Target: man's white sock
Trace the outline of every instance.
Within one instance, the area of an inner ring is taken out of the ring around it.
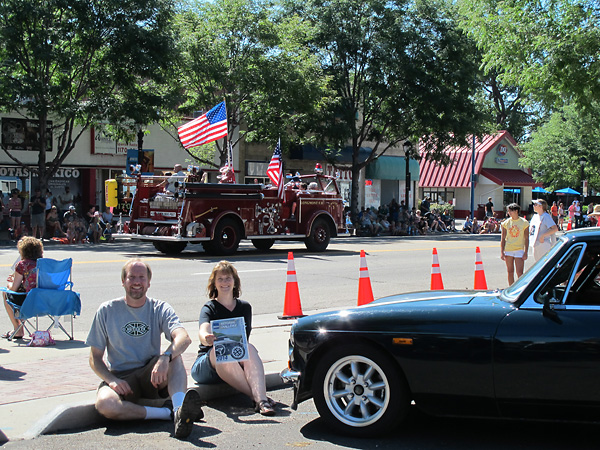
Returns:
[[[163,420],[171,420],[171,412],[169,408],[165,407],[151,407],[145,406],[146,411],[146,415],[145,420],[150,420],[154,419]]]

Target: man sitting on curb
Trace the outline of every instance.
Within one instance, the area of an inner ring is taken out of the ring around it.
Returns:
[[[96,313],[86,343],[91,346],[90,365],[96,374],[103,380],[98,389],[95,409],[106,418],[120,420],[149,419],[175,420],[174,436],[180,439],[188,437],[192,431],[194,422],[203,418],[200,395],[194,390],[187,391],[187,375],[181,356],[192,341],[171,306],[164,302],[146,296],[152,273],[150,268],[142,259],[131,259],[124,265],[121,275],[126,297],[103,303]],[[166,398],[170,396],[172,401],[166,401],[163,407],[147,407],[137,404],[141,398]],[[171,343],[165,352],[161,353],[161,334],[165,335]],[[106,350],[110,370],[102,359]]]

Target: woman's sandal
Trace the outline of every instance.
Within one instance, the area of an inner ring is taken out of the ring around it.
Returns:
[[[267,400],[262,400],[257,404],[255,406],[255,411],[260,413],[261,415],[266,416],[273,416],[275,415],[275,411],[273,407],[269,401]]]
[[[14,331],[9,331],[3,334],[2,334],[1,338],[8,339],[10,338],[13,332]],[[24,335],[20,335],[22,336],[14,336],[13,339],[23,339]]]

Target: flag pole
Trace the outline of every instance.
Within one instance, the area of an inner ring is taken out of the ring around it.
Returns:
[[[228,133],[229,130],[227,128],[227,133],[225,134],[224,139],[223,149],[225,153],[227,160],[228,151],[229,153],[228,144],[229,140]],[[228,119],[228,115],[226,106],[225,97],[223,97],[223,102],[225,106],[225,113],[226,119]],[[228,120],[227,123],[229,123]]]

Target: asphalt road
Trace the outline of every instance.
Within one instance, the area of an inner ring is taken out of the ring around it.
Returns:
[[[212,401],[205,409],[206,421],[196,424],[188,441],[179,441],[170,436],[173,426],[170,422],[154,421],[105,424],[93,429],[40,437],[32,441],[18,441],[6,443],[3,448],[14,450],[21,449],[42,448],[47,450],[92,449],[186,449],[201,448],[274,450],[296,448],[304,448],[316,450],[331,449],[431,450],[435,449],[456,450],[565,450],[590,450],[598,448],[596,437],[600,429],[597,425],[471,419],[435,418],[413,412],[399,429],[379,438],[360,439],[332,434],[323,420],[319,418],[312,401],[303,402],[297,411],[290,410],[289,405],[292,396],[290,388],[269,392],[272,397],[281,403],[278,415],[273,417],[264,417],[251,413],[248,400],[241,395]]]
[[[367,252],[367,263],[375,298],[406,292],[429,289],[433,247],[437,248],[445,289],[473,288],[475,248],[480,247],[489,289],[506,287],[506,269],[499,257],[499,235],[476,237],[457,234],[446,234],[430,239],[418,238],[412,239],[388,237],[378,238],[340,238],[333,241],[326,253],[309,253],[301,243],[278,243],[269,252],[259,252],[249,244],[243,243],[240,251],[228,259],[236,265],[242,281],[242,298],[252,303],[254,314],[282,314],[284,301],[288,252],[293,250],[302,307],[305,313],[323,309],[351,307],[357,304],[358,285],[361,249]],[[44,256],[58,259],[72,257],[74,261],[73,272],[74,289],[82,294],[82,315],[75,320],[76,335],[87,333],[97,307],[104,301],[121,296],[123,292],[120,276],[121,268],[128,258],[138,256],[147,259],[154,271],[149,295],[170,302],[184,323],[197,320],[201,306],[207,301],[206,288],[208,277],[214,265],[221,258],[207,256],[200,246],[192,246],[176,257],[162,255],[150,244],[125,241],[110,244],[69,246],[63,245],[48,245]],[[18,257],[16,249],[4,247],[0,249],[0,270],[7,275],[11,272],[11,266]],[[0,330],[9,329],[11,325],[5,315],[0,313]]]

